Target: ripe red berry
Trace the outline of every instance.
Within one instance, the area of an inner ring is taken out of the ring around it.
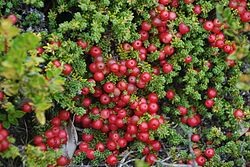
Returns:
[[[160,151],[161,147],[161,143],[159,141],[153,140],[155,141],[152,141],[150,145],[152,146],[152,150],[155,151]]]
[[[239,109],[235,110],[233,114],[235,118],[239,119],[243,119],[244,117],[245,116],[243,111]]]
[[[85,142],[81,142],[79,145],[79,147],[80,151],[85,152],[89,149],[89,144]]]
[[[215,102],[213,100],[209,99],[208,98],[205,102],[205,106],[208,108],[212,108]]]
[[[173,65],[168,63],[167,63],[163,65],[163,72],[167,74],[173,71]]]
[[[160,123],[158,119],[154,118],[150,119],[150,121],[148,123],[148,127],[153,130],[159,129],[158,128],[160,125]]]
[[[194,116],[192,117],[190,119],[190,116],[187,120],[187,124],[192,127],[198,126],[197,125],[201,122],[197,119],[198,118]]]
[[[37,50],[37,54],[40,55],[44,52],[44,49],[41,47],[39,47],[35,50]]]
[[[143,44],[141,40],[137,40],[132,43],[132,47],[136,50],[138,50],[142,47],[142,43]]]
[[[187,34],[190,30],[190,29],[186,24],[182,23],[180,23],[179,26],[179,31],[182,35]]]
[[[105,77],[103,73],[104,72],[98,72],[94,73],[94,80],[99,82],[105,79],[103,78]]]
[[[73,69],[71,65],[69,64],[64,64],[64,68],[63,73],[65,75],[69,75],[72,71]]]
[[[114,92],[115,86],[112,82],[108,82],[104,84],[103,87],[104,91],[108,93],[110,93]]]
[[[148,154],[146,157],[146,162],[150,164],[151,165],[153,165],[157,159],[157,156],[154,154]]]
[[[35,145],[39,145],[39,144],[43,143],[43,137],[41,136],[35,136],[34,139],[34,143]],[[1,138],[0,140],[1,142]],[[1,135],[1,134],[0,133],[0,135]]]
[[[199,5],[195,5],[193,9],[194,13],[198,15],[201,14],[202,10],[201,6]]]
[[[91,160],[95,159],[95,154],[94,156],[95,151],[92,149],[90,149],[86,151],[86,157]]]
[[[82,140],[86,142],[87,143],[93,140],[94,138],[95,137],[91,134],[83,133],[82,136]]]
[[[209,98],[215,98],[217,94],[217,92],[215,88],[210,88],[207,90],[207,94]]]
[[[171,45],[167,45],[164,47],[164,51],[166,55],[172,55],[175,51],[174,47],[171,46]]]
[[[13,14],[12,14],[7,17],[8,21],[9,19],[13,25],[14,24],[17,22],[17,17]]]
[[[109,165],[113,165],[112,166],[117,164],[118,162],[117,157],[114,155],[109,155],[107,158],[107,162]]]
[[[21,108],[23,112],[31,112],[32,110],[32,106],[28,103],[24,103]]]
[[[161,42],[166,43],[170,43],[172,40],[172,34],[171,34],[167,32],[162,32],[164,33],[161,33],[159,37]]]
[[[206,162],[206,159],[202,156],[197,156],[199,157],[195,157],[197,158],[195,159],[197,163],[199,166],[203,166]]]
[[[90,53],[90,55],[94,57],[101,56],[102,55],[102,51],[101,48],[100,48],[96,46],[92,46],[89,53]]]
[[[166,98],[170,100],[172,100],[175,96],[175,94],[173,90],[168,90],[166,93]]]
[[[127,68],[132,69],[136,67],[137,65],[137,64],[136,60],[130,59],[131,60],[127,60],[125,64]]]
[[[190,63],[191,61],[192,63],[192,56],[187,56],[184,61],[185,61],[186,64]]]
[[[180,114],[181,116],[182,114],[182,116],[187,114],[188,113],[188,109],[187,108],[182,106],[178,106],[177,109],[179,110]]]
[[[207,148],[205,151],[205,156],[208,158],[212,158],[215,154],[215,152],[213,148]]]
[[[127,145],[127,140],[123,138],[120,138],[120,140],[119,138],[117,142],[119,147],[122,148],[126,147]]]
[[[57,165],[60,166],[66,166],[68,163],[68,159],[64,156],[62,156],[58,158],[57,161]]]
[[[246,11],[244,12],[240,15],[240,17],[242,22],[249,22],[250,20],[250,11]]]
[[[210,31],[214,28],[214,23],[211,21],[206,21],[203,26],[205,30]]]
[[[147,31],[151,30],[151,26],[152,28],[151,24],[145,21],[143,21],[141,25],[141,29],[145,31]]]
[[[199,142],[200,138],[200,135],[198,134],[194,134],[191,136],[191,140],[194,142]]]
[[[137,134],[137,138],[143,142],[147,142],[149,139],[149,133],[147,132],[141,132]]]
[[[152,77],[151,76],[148,72],[143,72],[140,77],[140,81],[141,80],[144,82],[149,82],[150,81]]]
[[[77,45],[81,47],[83,50],[87,48],[88,47],[88,43],[81,40],[78,40],[77,43]]]
[[[1,102],[4,98],[4,96],[5,96],[3,91],[0,91],[0,100]]]
[[[59,66],[60,68],[61,64],[59,60],[54,60],[53,63],[54,66],[58,68]]]
[[[70,112],[65,110],[61,110],[59,113],[59,117],[60,119],[65,121],[69,120],[70,116]]]
[[[105,147],[103,143],[99,142],[100,143],[97,143],[95,147],[96,149],[97,150],[101,152],[104,152],[105,151]]]
[[[111,140],[110,139],[107,143],[107,148],[111,151],[112,151],[116,150],[117,146],[115,142]]]

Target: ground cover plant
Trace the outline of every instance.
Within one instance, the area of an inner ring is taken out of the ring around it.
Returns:
[[[44,1],[40,0],[8,1],[0,0],[0,119],[0,166],[36,166],[40,167],[71,166],[175,166],[239,167],[250,165],[249,111],[250,79],[249,73],[250,51],[250,3],[246,0],[87,0],[62,0]]]

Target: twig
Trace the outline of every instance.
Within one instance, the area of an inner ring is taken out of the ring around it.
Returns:
[[[131,151],[127,153],[120,162],[119,166],[117,167],[122,167],[123,164],[127,157],[132,153],[134,152],[132,151]]]

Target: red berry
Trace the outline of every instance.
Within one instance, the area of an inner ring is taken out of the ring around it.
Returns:
[[[179,110],[180,114],[181,116],[182,114],[182,116],[187,114],[188,113],[188,109],[187,108],[182,106],[178,106],[177,109]]]
[[[153,165],[157,159],[157,156],[154,154],[148,154],[146,157],[146,162],[150,164],[151,165]]]
[[[166,98],[170,100],[172,100],[175,96],[175,94],[173,90],[168,90],[166,93]]]
[[[199,166],[203,166],[206,162],[206,159],[202,156],[197,156],[199,157],[195,157],[197,158],[195,159],[197,163]]]
[[[160,18],[164,21],[165,21],[169,19],[169,12],[165,10],[164,10],[160,12]]]
[[[0,91],[0,100],[1,102],[4,98],[4,96],[5,96],[3,91]]]
[[[109,96],[107,94],[103,94],[100,96],[100,100],[101,104],[109,104],[111,100]]]
[[[66,121],[70,119],[70,112],[65,110],[61,110],[59,113],[59,118],[62,120]]]
[[[82,140],[86,142],[87,143],[93,140],[94,138],[95,137],[91,134],[84,133],[83,135],[82,133]]]
[[[239,109],[235,110],[233,114],[235,118],[239,119],[243,119],[244,117],[245,116],[243,111]]]
[[[151,24],[145,21],[143,21],[141,25],[141,29],[145,31],[147,31],[151,30],[151,26],[152,28]]]
[[[114,141],[110,140],[107,142],[107,148],[111,151],[117,150],[116,149],[117,145],[116,144]]]
[[[96,72],[95,74],[94,72],[94,77],[95,81],[101,82],[100,81],[104,80],[104,76],[103,72]]]
[[[147,142],[149,139],[149,133],[147,132],[140,132],[139,134],[138,132],[137,138],[143,142]]]
[[[214,28],[214,23],[211,21],[206,21],[203,26],[205,30],[210,31]]]
[[[7,19],[11,21],[12,24],[15,24],[17,22],[17,18],[14,14],[10,14],[12,15],[9,15]]]
[[[95,159],[95,154],[94,156],[95,151],[92,149],[90,149],[86,151],[86,157],[91,160]]]
[[[37,54],[40,55],[44,52],[44,49],[41,47],[39,47],[35,50],[37,50]]]
[[[148,123],[148,127],[153,130],[159,129],[158,128],[160,125],[160,123],[158,119],[154,118],[150,119],[150,121]]]
[[[190,28],[186,25],[184,23],[180,23],[179,26],[179,31],[182,35],[187,34],[190,30]]]
[[[185,61],[186,64],[190,63],[191,61],[192,63],[192,56],[187,56],[184,61]]]
[[[105,147],[103,143],[99,142],[100,143],[97,143],[95,147],[96,149],[97,150],[101,152],[104,152],[105,151]]]
[[[240,17],[242,22],[249,22],[250,20],[250,11],[246,11],[244,12],[240,15]]]
[[[208,98],[205,102],[205,106],[208,108],[212,108],[215,102],[213,100],[209,99]]]
[[[86,42],[81,41],[83,40],[78,40],[77,43],[77,45],[81,47],[83,50],[87,48],[88,47],[88,43]]]
[[[136,50],[138,50],[142,47],[142,43],[143,44],[141,40],[137,40],[132,43],[132,47]]]
[[[205,151],[205,156],[208,158],[212,158],[215,154],[215,152],[213,148],[207,148]]]
[[[194,13],[198,15],[201,14],[202,10],[201,6],[199,5],[195,5],[193,9]]]
[[[90,53],[90,55],[94,57],[101,56],[102,55],[102,51],[101,48],[100,48],[96,46],[92,46],[89,53]]]
[[[175,51],[175,50],[171,45],[167,45],[164,47],[164,51],[166,55],[172,55]]]
[[[69,64],[64,64],[64,68],[63,73],[65,75],[69,75],[72,71],[73,69],[71,65]]]
[[[159,141],[155,141],[155,139],[152,143],[151,141],[152,150],[155,151],[160,151],[161,147],[161,145]]]
[[[92,121],[92,128],[97,129],[97,130],[101,129],[103,125],[103,121],[101,119],[97,119],[97,120]]]
[[[132,69],[136,67],[137,65],[137,64],[136,60],[130,59],[131,60],[127,60],[125,64],[127,68]]]
[[[177,17],[176,13],[171,11],[169,13],[169,20],[175,20]]]
[[[57,165],[60,166],[66,166],[68,163],[68,159],[64,156],[62,156],[58,158],[57,161]]]
[[[127,145],[127,140],[123,138],[120,138],[120,140],[119,138],[117,142],[119,147],[122,148],[126,147]]]
[[[41,136],[35,136],[34,139],[34,143],[35,145],[39,145],[39,144],[43,143],[43,137]],[[1,142],[1,138],[0,140]]]
[[[163,65],[163,72],[167,74],[173,71],[173,65],[168,63],[167,63]]]
[[[24,103],[21,108],[23,112],[31,112],[32,110],[32,106],[28,103]]]
[[[194,116],[192,117],[187,119],[187,124],[192,127],[194,127],[198,125],[200,123],[198,119],[196,119],[198,118]]]
[[[85,152],[89,149],[89,144],[85,142],[81,142],[79,145],[79,147],[80,151]]]
[[[114,155],[109,155],[107,158],[107,162],[109,165],[113,165],[112,166],[117,164],[118,162],[117,157]]]
[[[108,93],[110,93],[114,92],[115,86],[112,82],[108,82],[104,84],[103,87],[104,91]]]
[[[166,43],[170,43],[172,40],[172,35],[171,34],[167,32],[162,32],[164,33],[161,33],[159,37],[161,42]]]
[[[217,92],[215,88],[209,88],[207,92],[208,97],[211,98],[215,98],[217,94]]]
[[[196,134],[194,134],[191,136],[191,140],[194,142],[199,142],[200,138],[200,135]]]

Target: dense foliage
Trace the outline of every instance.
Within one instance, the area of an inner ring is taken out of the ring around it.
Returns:
[[[169,166],[173,165],[218,167],[238,167],[250,165],[249,118],[249,98],[250,81],[249,77],[250,47],[249,41],[250,33],[250,4],[245,0],[108,0],[62,0],[44,1],[40,0],[8,1],[0,0],[0,65],[0,166],[46,166],[87,165],[99,166],[107,164],[113,166],[146,166],[150,165]]]

